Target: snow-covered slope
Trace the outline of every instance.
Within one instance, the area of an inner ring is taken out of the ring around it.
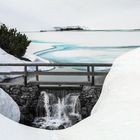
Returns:
[[[16,63],[14,62],[19,63],[22,61],[17,58],[11,55],[6,53],[3,49],[0,48],[0,62],[3,63]]]
[[[103,89],[99,100],[92,111],[92,115],[86,119],[68,129],[57,131],[51,131],[38,129],[27,127],[12,121],[0,115],[0,139],[7,140],[13,140],[17,139],[22,140],[26,139],[27,140],[58,140],[134,140],[140,140],[140,48],[135,50],[120,57],[115,61],[113,66],[105,81]]]
[[[0,48],[0,63],[31,63],[33,62],[36,63],[44,62],[49,63],[49,61],[42,61],[44,60],[40,58],[30,54],[28,54],[28,58],[30,59],[30,57],[32,62],[25,62],[27,61],[23,61],[15,57],[14,56],[7,53],[3,50]],[[9,66],[1,66],[0,68],[0,72],[6,72],[19,71],[23,71],[24,69],[23,67],[19,66],[15,67]],[[0,81],[1,81],[7,78],[13,78],[18,76],[15,75],[0,75]],[[49,67],[40,67],[39,70],[48,70],[53,68],[54,67],[47,68]],[[28,70],[30,71],[32,71],[36,68],[32,67],[29,67]]]
[[[1,89],[0,90],[0,113],[9,118],[13,120],[18,122],[20,119],[20,113],[18,105],[16,104],[10,96]]]
[[[0,48],[0,63],[25,63],[25,61],[22,61],[15,57],[7,53],[3,50]],[[4,72],[19,71],[23,71],[23,67],[13,67],[9,66],[11,67],[8,66],[4,67],[6,66],[1,66],[0,68],[0,72]],[[0,81],[1,81],[7,78],[12,78],[16,76],[11,75],[0,75]]]

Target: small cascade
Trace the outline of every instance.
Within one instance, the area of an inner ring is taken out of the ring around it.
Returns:
[[[69,93],[65,91],[62,91],[58,93],[49,93],[45,91],[43,91],[42,90],[41,95],[43,98],[45,113],[43,117],[38,115],[38,117],[36,117],[33,123],[35,127],[46,129],[53,130],[63,129],[71,126],[80,121],[81,119],[80,111],[81,109],[79,98],[79,93]]]

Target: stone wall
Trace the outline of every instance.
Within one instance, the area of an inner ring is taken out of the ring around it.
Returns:
[[[21,114],[20,123],[28,125],[32,125],[31,124],[34,119],[36,115],[36,107],[38,102],[39,94],[40,96],[39,88],[37,86],[27,85],[29,86],[24,87],[26,86],[4,86],[2,87],[14,100],[18,105],[20,109]]]
[[[102,87],[88,86],[84,86],[80,95],[81,109],[82,119],[86,118],[86,117],[90,116],[91,111],[94,106],[99,98],[99,97],[101,93]]]
[[[40,94],[42,90],[37,86],[29,85],[27,86],[2,86],[2,87],[14,100],[18,105],[20,109],[21,113],[20,123],[32,126],[32,123],[34,120],[38,115],[38,113],[41,114],[40,112],[42,112],[42,116],[44,116],[45,112],[44,105],[43,101],[42,103],[40,102],[42,98]],[[79,100],[80,98],[81,109],[81,113],[82,119],[83,119],[89,116],[91,112],[92,109],[96,103],[100,95],[101,91],[102,88],[100,87],[89,86],[85,86],[80,89],[77,90],[73,89],[72,90],[68,89],[69,92],[75,91],[75,93],[80,93]],[[46,89],[47,91],[52,92],[56,90],[56,89],[51,88],[53,89]],[[60,92],[61,90],[60,86],[59,89],[57,92]]]

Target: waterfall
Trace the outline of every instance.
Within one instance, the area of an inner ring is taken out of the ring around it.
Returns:
[[[57,93],[49,93],[45,91],[43,91],[41,92],[41,96],[43,96],[43,99],[45,111],[45,116],[43,117],[41,116],[40,118],[39,116],[34,120],[34,124],[35,126],[40,128],[53,130],[62,129],[69,127],[73,125],[81,120],[80,109],[81,109],[80,104],[79,97],[79,93],[70,93],[62,90],[61,92]]]

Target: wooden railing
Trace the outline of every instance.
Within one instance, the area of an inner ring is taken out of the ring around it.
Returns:
[[[107,75],[108,72],[106,71],[96,71],[95,68],[98,67],[102,68],[106,67],[110,67],[109,68],[113,65],[109,63],[69,63],[67,64],[63,63],[59,64],[49,63],[12,63],[2,63],[1,62],[0,67],[19,67],[23,67],[23,71],[2,72],[0,72],[0,76],[3,75],[14,75],[23,76],[24,78],[24,82],[22,83],[26,86],[29,82],[30,83],[37,85],[95,85],[95,76],[103,76]],[[46,81],[41,81],[39,77],[40,75],[57,76],[85,76],[87,77],[87,81],[81,81],[77,82],[73,81],[60,81],[56,82]],[[86,68],[86,70],[82,71],[53,71],[49,70],[43,71],[38,70],[42,67],[47,67],[45,68],[54,67],[69,67]],[[28,81],[28,76],[35,76],[35,80],[33,81]],[[14,83],[10,83],[0,82],[0,85],[11,85]],[[27,69],[30,67],[34,67],[34,70],[32,71]],[[16,83],[14,84],[18,84],[20,83]]]

